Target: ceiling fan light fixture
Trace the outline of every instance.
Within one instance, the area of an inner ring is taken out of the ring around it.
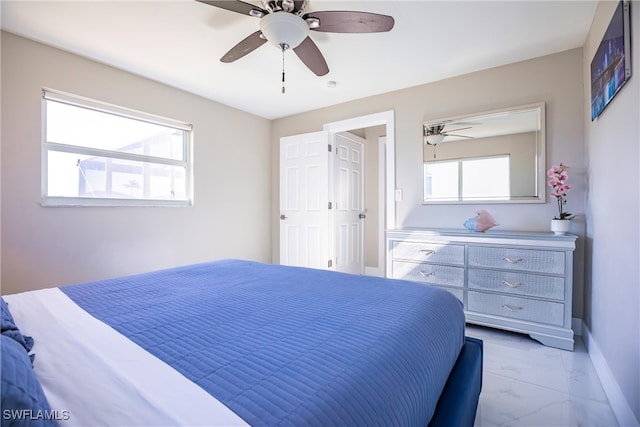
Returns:
[[[425,142],[430,145],[436,145],[440,143],[444,140],[445,136],[446,135],[440,134],[433,134],[429,135],[425,135]]]
[[[303,19],[296,15],[282,11],[268,14],[260,20],[260,29],[269,42],[280,48],[285,45],[292,49],[297,47],[304,41],[307,36],[309,31],[309,27]]]

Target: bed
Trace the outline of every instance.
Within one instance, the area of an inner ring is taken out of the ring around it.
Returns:
[[[50,425],[112,425],[297,426],[318,425],[473,426],[482,382],[482,341],[465,336],[465,321],[461,303],[447,291],[417,283],[239,260],[222,260],[125,277],[3,296],[2,321],[2,425]]]

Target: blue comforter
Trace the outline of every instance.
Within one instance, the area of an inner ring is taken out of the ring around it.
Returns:
[[[226,260],[60,288],[73,300],[92,315],[111,326],[192,380],[252,425],[426,426],[431,418],[437,401],[464,342],[464,317],[461,303],[448,292],[418,283],[235,260]]]

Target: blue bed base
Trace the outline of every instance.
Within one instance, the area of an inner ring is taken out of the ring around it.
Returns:
[[[465,343],[438,402],[434,415],[429,423],[430,427],[470,426],[474,425],[482,384],[483,348],[483,341],[477,338],[465,337]]]

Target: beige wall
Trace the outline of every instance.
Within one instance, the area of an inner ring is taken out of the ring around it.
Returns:
[[[451,117],[541,102],[546,102],[546,118],[547,166],[563,162],[572,166],[571,181],[573,185],[568,204],[569,211],[580,215],[572,224],[572,232],[584,237],[584,202],[585,186],[582,66],[582,49],[569,51],[461,76],[412,88],[371,97],[273,121],[272,132],[272,191],[274,195],[274,209],[272,216],[274,261],[278,260],[279,246],[278,237],[278,139],[283,136],[321,130],[323,124],[395,109],[395,125],[396,187],[403,190],[404,200],[396,203],[396,227],[418,226],[462,229],[462,223],[481,207],[488,209],[500,225],[497,229],[548,231],[557,206],[550,201],[542,204],[448,205],[422,205],[422,165],[423,161],[422,122],[434,117]],[[573,317],[582,317],[583,241],[581,237],[576,254],[574,302]]]
[[[117,276],[232,256],[269,262],[271,255],[271,186],[269,121],[101,64],[3,32],[2,36],[2,101],[1,216],[2,294]],[[40,206],[41,122],[41,91],[43,86],[191,123],[194,127],[194,144],[195,206],[190,208],[140,208],[136,207],[44,208]]]
[[[588,176],[586,253],[587,265],[585,277],[585,300],[584,321],[590,333],[588,345],[590,353],[600,355],[605,366],[596,363],[621,425],[640,425],[640,120],[640,45],[638,35],[640,31],[640,2],[632,1],[632,77],[606,108],[597,120],[590,122],[590,64],[618,2],[600,1],[584,48],[583,73],[585,102],[582,114],[585,118]]]

